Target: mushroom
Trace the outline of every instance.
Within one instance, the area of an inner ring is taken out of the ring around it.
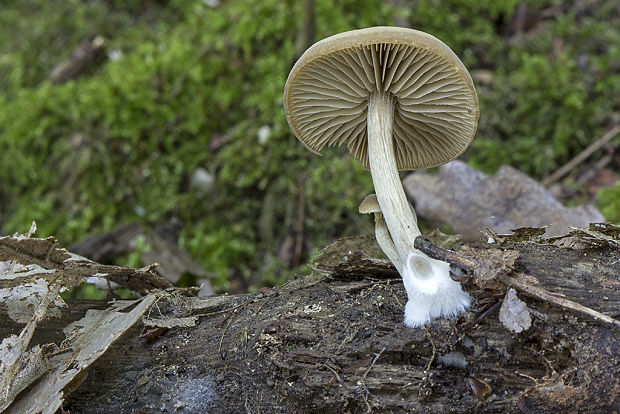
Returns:
[[[402,266],[401,274],[409,299],[405,311],[405,325],[420,326],[435,317],[456,315],[469,305],[469,298],[449,276],[449,264],[439,265],[414,247],[414,240],[420,234],[414,214],[410,208],[397,171],[439,166],[457,157],[466,150],[475,135],[479,111],[477,98],[472,79],[463,64],[447,45],[429,34],[410,29],[393,27],[375,27],[341,33],[317,42],[304,53],[291,70],[284,90],[284,107],[288,123],[299,140],[311,151],[317,153],[326,145],[347,145],[352,155],[370,170],[378,202]],[[440,314],[428,313],[427,303],[439,302]],[[453,288],[455,283],[460,293],[443,297],[442,289]]]
[[[402,263],[388,229],[375,194],[370,194],[359,204],[359,213],[364,214],[374,213],[375,223],[375,237],[379,246],[388,258],[393,264],[399,273],[402,274]]]
[[[408,294],[408,301],[405,308],[405,324],[412,327],[419,326],[419,321],[425,321],[442,316],[455,316],[469,305],[470,300],[468,295],[462,291],[460,285],[449,277],[450,267],[448,263],[430,258],[419,252],[410,255],[407,266],[414,269],[420,277],[404,279],[405,287]],[[370,194],[359,204],[359,213],[364,214],[374,213],[375,223],[375,237],[379,246],[401,275],[403,274],[403,264],[399,256],[386,224],[375,194]],[[409,205],[414,215],[413,207]],[[441,291],[441,295],[436,294]]]

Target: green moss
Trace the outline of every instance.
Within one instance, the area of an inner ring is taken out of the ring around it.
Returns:
[[[4,2],[0,22],[0,175],[0,226],[5,234],[25,229],[34,218],[41,236],[56,235],[66,246],[90,233],[106,231],[124,223],[136,220],[155,225],[176,216],[186,224],[180,241],[196,260],[218,275],[217,286],[226,289],[231,278],[243,279],[247,285],[278,282],[288,274],[276,253],[286,239],[302,233],[308,241],[301,251],[307,253],[335,238],[355,234],[372,227],[370,219],[356,214],[358,202],[373,190],[369,174],[341,150],[327,150],[322,158],[308,153],[291,134],[282,110],[282,89],[293,60],[300,5],[294,0],[226,1],[214,10],[201,1],[159,1],[101,2],[15,0]],[[560,13],[526,34],[508,35],[500,29],[514,17],[520,1],[418,0],[397,10],[380,0],[316,1],[318,39],[353,28],[391,24],[393,15],[410,17],[414,27],[435,34],[453,48],[470,70],[489,69],[495,76],[490,84],[477,85],[482,113],[477,138],[464,158],[487,173],[506,162],[540,179],[599,137],[614,112],[618,112],[620,31],[612,0],[606,0],[585,11]],[[51,85],[46,80],[52,67],[67,58],[81,41],[99,35],[106,37],[109,50],[121,50],[122,57],[64,85]],[[190,175],[199,166],[215,175],[215,188],[205,195],[189,187]],[[601,203],[608,217],[615,217],[620,208],[602,194]],[[556,3],[542,0],[530,3],[532,14]],[[263,125],[271,129],[266,141],[261,145],[256,134]]]
[[[611,222],[616,224],[620,224],[620,183],[617,183],[614,187],[607,189],[601,191],[597,196],[598,206],[603,214],[607,220]]]

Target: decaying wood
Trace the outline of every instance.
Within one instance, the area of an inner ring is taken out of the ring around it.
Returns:
[[[4,337],[0,343],[0,412],[13,413],[54,414],[62,404],[66,395],[76,389],[86,377],[88,367],[104,353],[114,341],[135,324],[157,299],[157,294],[149,293],[146,297],[132,301],[117,301],[104,310],[90,310],[83,319],[69,324],[63,328],[66,338],[60,343],[49,341],[33,346],[32,340],[37,329],[44,318],[55,317],[60,313],[59,309],[67,306],[59,295],[64,287],[76,286],[87,278],[96,277],[114,281],[132,289],[147,293],[155,288],[170,287],[168,283],[150,271],[153,266],[142,269],[137,269],[101,265],[57,247],[57,241],[52,237],[41,239],[30,238],[37,229],[34,223],[25,235],[16,234],[10,237],[0,237],[0,302],[6,310],[6,318],[26,326]]]
[[[492,257],[490,261],[488,257],[473,259],[433,245],[429,239],[423,236],[416,239],[415,247],[433,258],[449,262],[453,266],[457,266],[473,273],[481,279],[487,279],[491,278],[494,283],[501,282],[506,285],[517,289],[525,294],[572,311],[579,312],[604,322],[620,327],[620,321],[575,302],[553,293],[539,286],[539,282],[535,277],[522,273],[517,273],[512,277],[509,267],[513,267],[515,261],[518,256],[515,251],[510,251],[511,254],[502,254],[502,262]],[[479,280],[478,286],[484,285],[485,280]]]
[[[168,227],[176,225],[162,226],[160,232],[148,229],[141,223],[130,223],[118,227],[107,233],[92,235],[70,246],[70,251],[98,262],[106,263],[135,251],[138,239],[142,239],[147,247],[141,254],[142,263],[159,263],[154,271],[159,275],[172,283],[177,283],[183,275],[189,274],[206,281],[215,276],[208,272],[191,258],[189,254],[178,246],[177,242],[178,234],[173,234],[168,238],[158,234],[165,232]],[[173,228],[172,233],[176,233]]]
[[[154,273],[156,265],[152,265],[139,269],[110,265],[103,265],[69,252],[63,248],[57,248],[57,240],[53,237],[44,238],[0,237],[0,261],[12,260],[25,265],[36,265],[46,269],[52,269],[61,272],[64,278],[79,281],[87,277],[98,275],[123,287],[143,293],[153,289],[165,289],[173,286],[166,280]],[[1,280],[0,288],[6,287],[12,284],[12,281]]]
[[[514,241],[504,238],[493,243],[468,245],[457,250],[475,265],[486,264],[488,271],[459,278],[475,302],[469,311],[457,319],[436,321],[420,329],[406,329],[401,322],[406,295],[401,282],[390,263],[374,258],[377,247],[366,243],[368,239],[341,240],[312,265],[321,272],[252,294],[194,298],[175,293],[163,294],[145,315],[151,328],[135,325],[90,366],[87,378],[64,402],[63,408],[73,413],[136,412],[182,412],[344,413],[385,412],[568,413],[575,412],[606,413],[620,410],[620,328],[516,289],[531,316],[531,326],[517,334],[508,330],[498,318],[500,304],[508,288],[507,277],[533,281],[541,289],[617,320],[620,307],[620,252],[616,244],[617,236],[605,227],[574,234],[570,244],[539,240]],[[83,307],[70,305],[61,318],[42,322],[32,341],[43,344],[58,339],[58,328],[80,317]],[[20,326],[4,318],[0,330],[4,337],[19,331]],[[180,318],[185,326],[156,329]]]

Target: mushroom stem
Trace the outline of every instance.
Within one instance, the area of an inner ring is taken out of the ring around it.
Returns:
[[[378,212],[374,214],[375,216],[375,237],[378,244],[381,249],[396,268],[399,274],[403,274],[403,264],[393,242],[385,221],[381,212]]]
[[[418,228],[415,213],[408,202],[399,176],[395,158],[393,137],[394,105],[392,95],[384,92],[377,92],[370,95],[367,120],[369,165],[378,202],[399,259],[397,264],[391,259],[401,274],[408,298],[405,310],[405,325],[412,327],[420,326],[437,317],[457,315],[469,306],[470,298],[461,288],[460,284],[450,279],[450,267],[448,263],[430,258],[414,247],[415,238],[421,234]],[[380,244],[386,254],[391,257],[387,250]]]
[[[394,243],[403,263],[414,248],[415,238],[421,234],[417,226],[415,217],[406,197],[398,172],[394,152],[394,144],[392,135],[394,106],[392,94],[385,92],[377,92],[370,95],[369,102],[367,125],[368,129],[368,153],[370,170],[378,201]]]

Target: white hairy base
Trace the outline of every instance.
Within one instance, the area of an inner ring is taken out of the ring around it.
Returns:
[[[411,328],[419,327],[436,318],[443,317],[454,317],[469,307],[471,299],[462,289],[460,284],[450,278],[450,267],[448,263],[430,258],[420,252],[415,252],[410,254],[405,262],[402,276],[408,299],[405,309],[404,325]]]

